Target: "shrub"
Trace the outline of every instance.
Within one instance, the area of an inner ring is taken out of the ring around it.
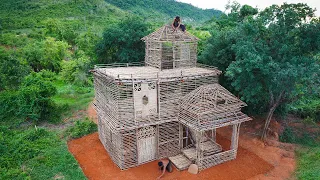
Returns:
[[[0,47],[0,91],[4,89],[16,89],[20,84],[23,79],[30,71],[30,69],[28,65],[24,62],[20,60],[19,59],[14,52],[9,51],[9,52],[3,48]]]
[[[286,127],[282,134],[280,136],[280,138],[279,136],[281,142],[291,143],[295,143],[296,139],[295,135],[292,128],[288,127]]]
[[[85,135],[90,134],[97,131],[97,125],[93,122],[91,121],[87,118],[83,119],[85,120],[79,120],[75,122],[74,126],[70,127],[66,132],[69,137],[74,138],[79,138]]]
[[[306,132],[296,131],[292,128],[290,127],[286,127],[282,134],[281,133],[280,138],[279,136],[281,142],[292,143],[304,145],[310,146],[314,146],[317,144],[316,137],[319,135],[315,134],[313,136],[313,134]],[[300,132],[302,133],[299,133]]]
[[[76,59],[62,62],[62,69],[61,74],[65,82],[70,82],[76,85],[81,86],[85,86],[92,85],[92,83],[90,79],[88,78],[89,74],[89,70],[91,66],[91,61],[89,57],[85,55],[83,51],[79,51],[76,55],[77,56]]]
[[[315,122],[320,122],[320,99],[316,97],[310,97],[306,98],[303,98],[299,101],[296,103],[291,105],[290,107],[290,111],[295,114],[301,117],[302,118],[306,119],[306,117],[309,121],[311,120]]]
[[[107,28],[103,34],[103,38],[97,45],[96,49],[99,63],[109,63],[118,62],[122,63],[127,62],[135,62],[142,61],[144,57],[145,43],[140,39],[148,34],[148,24],[146,24],[144,20],[134,17],[128,17],[116,24],[111,25]]]
[[[57,91],[55,87],[52,84],[49,79],[52,79],[52,74],[46,71],[43,71],[39,73],[32,73],[24,78],[19,90],[11,91],[4,91],[0,93],[0,116],[3,121],[7,121],[13,118],[19,118],[27,120],[31,120],[35,122],[45,120],[55,121],[60,119],[60,113],[59,108],[50,98],[55,95]]]
[[[61,141],[61,140],[56,132],[50,131],[43,128],[34,128],[30,127],[24,130],[16,129],[12,129],[7,126],[0,126],[0,179],[54,179],[55,175],[59,173],[63,175],[65,179],[86,179],[73,156],[69,152],[65,141]]]
[[[50,70],[55,72],[59,72],[61,69],[60,64],[62,60],[66,58],[69,54],[68,50],[69,46],[66,42],[62,41],[57,41],[53,38],[49,37],[44,40],[33,42],[35,43],[30,43],[23,48],[23,54],[26,59],[28,63],[33,69],[36,73],[44,69]]]

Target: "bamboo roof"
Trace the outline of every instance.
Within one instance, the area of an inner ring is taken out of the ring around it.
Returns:
[[[206,112],[210,112],[213,111],[219,113],[219,112],[232,111],[236,110],[242,107],[246,106],[247,105],[219,84],[210,84],[208,85],[204,85],[194,90],[188,94],[184,97],[181,104],[181,108],[190,111],[195,114],[206,114]]]
[[[199,39],[190,33],[181,31],[179,28],[175,31],[173,31],[172,27],[169,25],[165,25],[160,28],[152,33],[142,38],[143,41],[177,41],[194,42],[199,40]]]
[[[182,123],[194,129],[199,131],[212,129],[229,125],[236,124],[247,121],[253,120],[245,114],[240,111],[242,107],[247,105],[219,84],[210,84],[208,85],[203,85],[192,91],[183,98],[182,97],[180,108],[181,114],[180,112],[179,118]]]
[[[198,65],[198,67],[195,67],[181,68],[161,70],[157,68],[149,66],[139,66],[117,67],[104,67],[106,66],[99,67],[97,66],[94,71],[94,72],[109,76],[115,79],[123,80],[130,79],[166,79],[186,77],[209,76],[216,76],[220,74],[222,72],[217,69],[213,67],[209,67]]]

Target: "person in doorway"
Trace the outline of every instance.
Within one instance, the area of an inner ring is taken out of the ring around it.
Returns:
[[[185,25],[181,24],[181,20],[179,16],[176,16],[172,24],[173,31],[176,31],[179,27],[184,33],[186,30]]]
[[[157,179],[158,180],[163,176],[166,170],[171,173],[173,170],[172,165],[170,161],[166,159],[164,159],[160,161],[159,160],[158,165],[160,171],[161,169],[162,173]]]

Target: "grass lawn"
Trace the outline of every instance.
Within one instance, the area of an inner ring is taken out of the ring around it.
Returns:
[[[320,144],[317,145],[319,146],[313,147],[305,147],[297,151],[297,165],[296,176],[298,179],[305,180],[311,180],[320,179]]]
[[[80,87],[70,84],[68,84],[64,83],[58,76],[58,80],[54,81],[54,85],[57,89],[58,93],[53,97],[53,101],[59,105],[60,106],[66,106],[63,116],[66,117],[70,116],[74,113],[79,110],[85,109],[88,107],[89,103],[93,100],[94,96],[94,92],[93,87]]]

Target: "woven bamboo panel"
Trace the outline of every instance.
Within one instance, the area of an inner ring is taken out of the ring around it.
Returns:
[[[137,156],[137,143],[136,130],[128,130],[130,131],[125,131],[122,133],[122,137],[123,145],[121,154],[123,155],[123,161],[122,165],[123,169],[125,169],[136,166],[138,165]]]
[[[158,149],[159,153],[159,158],[163,158],[175,155],[179,153],[180,153],[179,138],[179,122],[167,122],[169,123],[164,123],[159,125],[159,131],[158,129],[159,137],[158,139],[159,145]]]
[[[186,157],[182,154],[180,154],[178,155],[169,157],[169,159],[175,166],[178,170],[184,170],[188,168],[191,164],[192,162]]]
[[[210,156],[206,156],[200,159],[199,161],[199,165],[198,165],[200,170],[202,170],[225,162],[228,161],[232,160],[236,158],[236,151],[238,150],[230,150],[228,151],[227,151],[216,154]]]
[[[193,148],[190,148],[182,150],[182,152],[190,161],[194,162],[197,158],[197,153],[196,148],[192,147]]]
[[[209,141],[201,142],[200,145],[200,150],[203,154],[205,156],[212,155],[222,151],[222,149],[221,145],[218,144],[212,141],[208,140]]]

